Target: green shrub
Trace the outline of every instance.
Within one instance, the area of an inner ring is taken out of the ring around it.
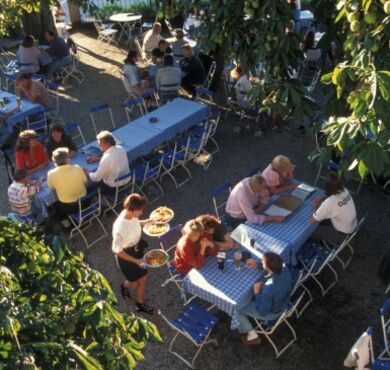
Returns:
[[[117,301],[106,279],[97,271],[89,267],[83,260],[82,254],[73,252],[56,237],[45,241],[43,235],[29,225],[15,223],[5,218],[0,219],[0,369],[83,369],[100,370],[133,369],[138,361],[144,359],[141,351],[150,339],[162,341],[154,324],[144,319],[136,317],[132,314],[122,314],[116,309]]]

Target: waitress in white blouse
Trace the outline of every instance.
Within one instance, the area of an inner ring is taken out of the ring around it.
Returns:
[[[135,290],[135,307],[137,311],[153,314],[156,310],[144,302],[144,298],[147,281],[147,270],[144,265],[142,258],[148,246],[146,241],[141,238],[142,226],[150,220],[139,220],[139,219],[147,205],[147,201],[145,197],[137,193],[133,193],[126,198],[124,202],[124,209],[115,221],[113,225],[112,233],[113,237],[112,250],[116,257],[119,266],[126,279],[121,285],[121,295],[126,302],[132,301],[129,290]]]

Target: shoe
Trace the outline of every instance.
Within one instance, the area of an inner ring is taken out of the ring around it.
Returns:
[[[143,303],[136,302],[136,306],[135,307],[136,311],[141,312],[147,313],[147,314],[151,315],[159,312],[158,311],[156,308],[155,308],[147,304]]]
[[[125,302],[129,302],[131,301],[131,297],[128,289],[124,286],[125,282],[124,280],[121,284],[120,288],[121,294],[122,297]]]
[[[257,337],[252,340],[248,340],[247,337],[248,336],[243,336],[242,338],[241,336],[241,341],[243,345],[257,345],[261,343],[261,338],[259,337]]]

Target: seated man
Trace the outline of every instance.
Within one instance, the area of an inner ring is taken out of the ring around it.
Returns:
[[[41,104],[47,109],[51,108],[52,103],[48,92],[45,86],[39,81],[31,79],[31,74],[23,73],[16,78],[15,84],[16,94],[22,98],[26,97],[28,99],[33,103]]]
[[[181,81],[181,84],[184,89],[188,91],[188,93],[194,96],[196,95],[196,85],[201,85],[205,81],[206,75],[205,69],[200,59],[194,54],[192,49],[190,45],[185,44],[182,48],[184,58],[181,62],[181,69],[185,74]]]
[[[103,156],[101,158],[92,156],[87,159],[90,162],[100,161],[97,171],[89,173],[89,177],[92,181],[97,183],[103,194],[114,194],[117,186],[122,186],[129,182],[130,177],[118,182],[114,181],[121,175],[123,175],[129,172],[129,164],[126,150],[122,147],[116,144],[114,137],[109,131],[101,131],[97,136],[98,143],[100,148],[103,152]]]
[[[293,287],[291,275],[287,266],[283,264],[283,261],[280,256],[272,252],[264,253],[261,263],[266,275],[261,281],[254,283],[253,288],[255,297],[249,304],[239,311],[239,332],[247,335],[241,339],[244,345],[260,344],[260,338],[252,326],[249,317],[254,317],[258,319],[267,321],[272,320],[276,320],[289,303],[291,292]],[[251,268],[256,268],[256,262],[252,259],[247,260],[247,266]]]
[[[154,22],[152,29],[146,32],[146,33],[143,40],[143,45],[142,49],[148,58],[150,58],[153,50],[154,49],[158,47],[158,44],[161,38],[161,23],[157,22],[155,24]]]
[[[174,66],[174,59],[172,55],[166,55],[164,58],[164,65],[162,68],[158,69],[155,81],[157,90],[158,89],[161,100],[161,104],[164,104],[169,101],[179,96],[179,88],[181,81],[181,70]]]
[[[228,199],[226,206],[226,210],[229,222],[232,228],[236,228],[240,224],[248,220],[253,223],[260,224],[267,222],[281,222],[286,218],[281,216],[267,216],[258,214],[265,206],[268,202],[269,198],[269,193],[266,187],[265,179],[261,175],[257,174],[249,178],[245,178],[234,187]]]
[[[298,184],[285,183],[283,182],[293,179],[293,174],[295,167],[291,162],[289,158],[282,155],[277,155],[272,161],[266,168],[262,173],[262,175],[266,181],[267,186],[271,194],[278,193],[295,188]]]
[[[313,223],[321,222],[320,224],[312,236],[313,239],[325,240],[337,244],[339,244],[347,235],[352,233],[356,229],[357,223],[357,217],[355,205],[351,195],[347,189],[342,184],[336,172],[329,172],[327,176],[325,187],[325,196],[315,198],[313,202],[313,208],[315,211],[310,220]]]
[[[27,176],[42,169],[49,163],[49,159],[42,144],[37,140],[38,136],[35,131],[31,130],[25,130],[20,133],[15,146],[15,152],[16,168],[27,169]]]
[[[52,79],[52,74],[65,65],[71,63],[71,59],[68,46],[65,41],[61,38],[55,35],[55,33],[51,31],[46,31],[44,36],[46,40],[49,45],[49,48],[45,50],[46,54],[47,54],[51,57],[52,61],[48,68],[47,74],[49,79]]]
[[[184,226],[182,230],[182,236],[179,240],[175,251],[174,266],[179,273],[184,276],[193,268],[201,268],[204,264],[207,248],[210,248],[209,254],[216,255],[218,250],[211,241],[206,238],[201,238],[204,231],[203,225],[199,221],[193,220],[189,220]]]
[[[174,57],[181,61],[184,58],[182,48],[186,43],[186,41],[182,38],[184,38],[184,34],[183,30],[178,28],[174,30],[174,33],[175,39],[172,43],[171,46]]]
[[[46,144],[46,150],[49,157],[51,158],[53,151],[58,148],[63,147],[68,148],[68,153],[69,157],[75,156],[77,152],[77,147],[70,136],[68,136],[65,132],[64,126],[60,123],[53,123],[50,127],[50,136]]]
[[[163,64],[163,60],[165,56],[171,54],[172,50],[168,43],[165,39],[160,39],[158,43],[158,47],[153,49],[152,52],[152,62],[160,68]]]
[[[86,195],[87,191],[86,186],[88,180],[82,168],[77,165],[71,165],[69,161],[68,150],[67,148],[58,148],[54,150],[52,158],[55,163],[56,167],[48,172],[47,183],[50,189],[56,192],[58,199],[54,206],[58,220],[64,220],[68,214],[79,212],[78,199]]]
[[[34,221],[39,224],[42,220],[33,210],[32,203],[32,199],[35,194],[41,190],[41,182],[34,183],[27,178],[27,169],[16,169],[13,176],[14,180],[8,189],[8,197],[11,209],[17,216],[20,220],[26,222]]]

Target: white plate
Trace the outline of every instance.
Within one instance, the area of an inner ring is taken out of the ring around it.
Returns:
[[[174,211],[171,209],[167,207],[159,207],[153,211],[150,215],[149,218],[153,220],[154,221],[159,221],[157,213],[157,210],[161,208],[166,208],[170,213],[171,211],[171,216],[168,218],[163,220],[163,222],[169,222],[173,219],[174,215]]]
[[[145,263],[148,268],[158,268],[165,265],[169,260],[169,256],[168,253],[161,249],[153,249],[147,252],[146,252],[143,258],[143,262]],[[157,253],[155,252],[162,253],[160,254],[164,255],[164,261],[162,264],[156,265],[151,265],[147,263],[147,257],[152,253]]]
[[[148,228],[155,224],[154,222],[150,222],[146,224],[145,224],[143,228],[143,232],[147,235],[153,237],[157,237],[165,233],[170,230],[170,225],[167,223],[162,223],[165,227],[163,231],[157,234],[153,234],[149,232]]]

